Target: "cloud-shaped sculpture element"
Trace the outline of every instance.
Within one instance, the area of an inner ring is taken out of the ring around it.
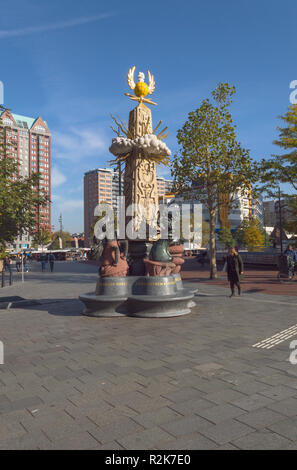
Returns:
[[[153,134],[147,134],[138,138],[134,139],[130,139],[125,137],[119,137],[112,139],[112,144],[109,149],[109,150],[113,155],[118,156],[124,155],[131,152],[133,149],[142,150],[145,155],[160,156],[171,156],[171,151],[163,141],[157,138],[157,136]]]

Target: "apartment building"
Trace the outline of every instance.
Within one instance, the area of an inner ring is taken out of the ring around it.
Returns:
[[[12,113],[8,110],[4,110],[0,115],[0,127],[5,128],[4,139],[10,154],[18,164],[20,174],[24,177],[28,176],[34,172],[39,172],[42,178],[39,187],[43,189],[48,196],[49,200],[47,206],[41,208],[37,215],[40,228],[51,229],[51,205],[50,201],[51,193],[51,135],[47,123],[41,117],[33,118]],[[27,233],[21,233],[17,238],[13,244],[13,248],[17,250],[31,247],[31,236]]]

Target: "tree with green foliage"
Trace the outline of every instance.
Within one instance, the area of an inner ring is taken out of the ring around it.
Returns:
[[[218,235],[218,240],[226,247],[224,248],[234,247],[235,245],[235,241],[233,237],[230,229],[225,227],[222,227],[219,232]]]
[[[48,245],[51,242],[52,238],[52,233],[48,230],[44,228],[41,229],[34,233],[32,243],[33,248],[38,248],[40,245],[42,248],[42,252],[44,247],[44,246]]]
[[[57,250],[61,249],[70,248],[71,246],[72,237],[70,233],[68,232],[60,231],[56,231],[52,236],[53,241],[49,247],[48,248],[48,249],[53,250]],[[62,240],[62,248],[60,248],[60,244],[59,239],[60,237]]]
[[[210,220],[210,236],[209,240],[210,254],[210,279],[217,278],[215,239],[215,219],[220,205],[224,204],[230,210],[238,193],[245,194],[250,189],[250,185],[258,179],[258,169],[249,156],[249,151],[243,148],[236,138],[236,129],[229,111],[235,89],[228,84],[219,83],[212,93],[212,99],[205,99],[199,108],[189,113],[188,118],[184,125],[177,133],[177,139],[180,146],[179,153],[173,157],[172,172],[175,183],[174,191],[187,199],[195,199],[205,204],[209,212]],[[228,194],[228,198],[219,196]]]
[[[289,220],[284,223],[284,227],[288,232],[293,233],[297,236],[297,196],[295,195],[289,198],[287,202],[287,212]]]
[[[261,172],[264,185],[264,189],[272,190],[273,188],[278,189],[279,183],[289,183],[296,192],[297,189],[297,104],[289,106],[287,113],[279,118],[285,123],[285,127],[277,127],[279,134],[279,139],[272,142],[286,152],[280,155],[273,155],[272,158],[266,160],[262,160],[262,167]]]
[[[254,251],[263,248],[265,244],[265,232],[261,225],[260,219],[255,218],[251,217],[249,218],[245,218],[241,223],[234,233],[234,238],[238,243],[241,246],[247,247],[249,251]]]
[[[39,220],[38,215],[40,209],[47,204],[48,199],[44,191],[39,188],[40,175],[36,173],[30,175],[26,177],[20,176],[17,162],[10,156],[10,149],[6,137],[7,128],[0,126],[0,246],[3,251],[8,243],[12,243],[19,233],[24,232],[33,232],[38,230],[38,224]]]

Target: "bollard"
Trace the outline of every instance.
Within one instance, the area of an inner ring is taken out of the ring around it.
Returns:
[[[12,272],[10,269],[9,283],[10,287],[13,283],[13,279]]]

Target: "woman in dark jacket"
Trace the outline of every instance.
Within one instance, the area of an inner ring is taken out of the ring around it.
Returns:
[[[236,252],[235,248],[229,248],[227,259],[227,270],[228,280],[230,284],[231,292],[230,298],[234,296],[234,286],[236,285],[238,289],[238,295],[241,295],[240,279],[240,275],[244,274],[243,273],[243,264],[242,259],[238,253]]]

